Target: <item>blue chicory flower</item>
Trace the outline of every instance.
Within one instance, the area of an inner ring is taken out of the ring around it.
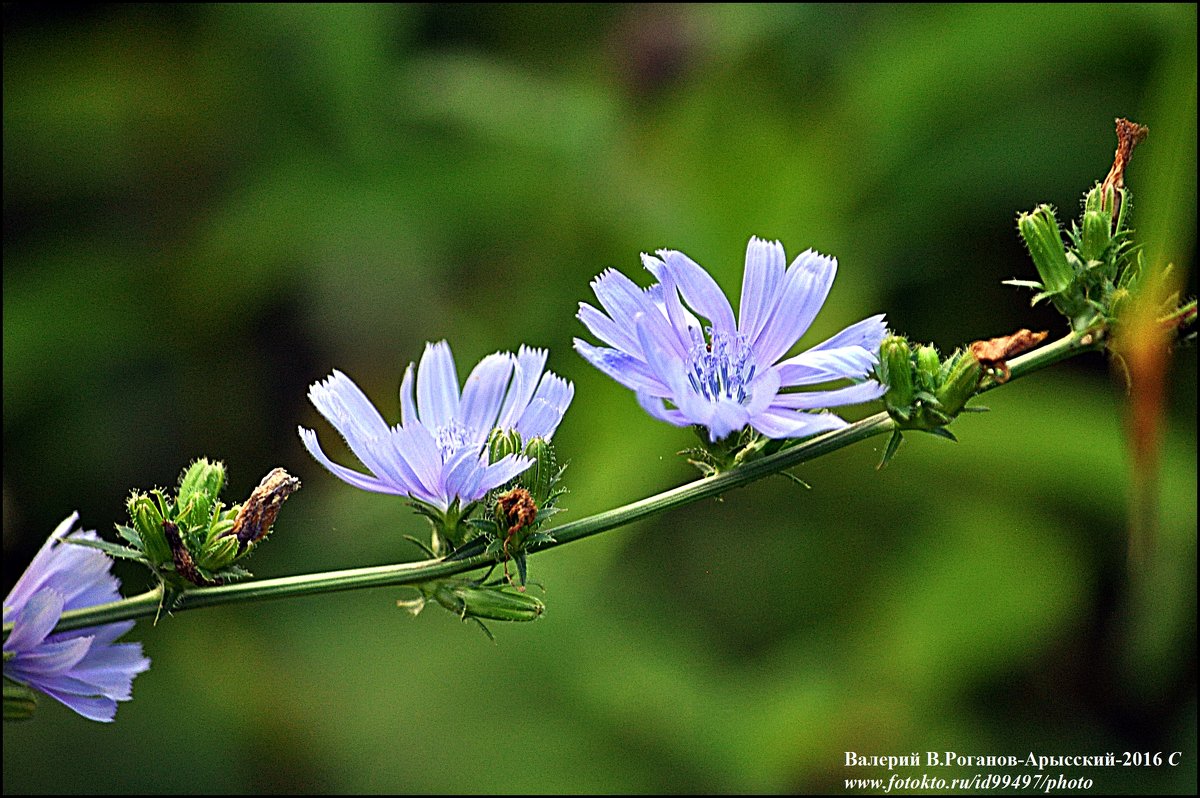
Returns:
[[[515,453],[489,464],[486,442],[493,429],[516,430],[526,442],[533,437],[551,438],[575,394],[573,384],[550,372],[543,373],[548,352],[522,346],[517,354],[499,352],[486,356],[470,373],[461,393],[450,348],[444,341],[426,345],[415,379],[413,364],[407,368],[400,388],[401,423],[390,427],[356,384],[336,369],[327,380],[311,385],[308,396],[321,414],[340,432],[355,455],[371,473],[364,474],[333,462],[321,449],[314,431],[300,427],[300,435],[309,453],[337,477],[358,488],[375,492],[404,495],[444,511],[454,503],[469,504],[524,471],[533,461]]]
[[[608,348],[575,338],[575,349],[595,367],[635,392],[640,405],[654,417],[678,426],[702,425],[713,443],[748,425],[769,438],[803,437],[847,425],[834,414],[804,412],[872,400],[886,392],[884,386],[867,378],[877,360],[877,350],[887,331],[883,314],[867,318],[800,354],[780,360],[809,327],[823,305],[836,275],[836,260],[809,250],[799,255],[787,269],[783,245],[752,237],[749,241],[738,321],[720,287],[704,269],[681,252],[661,249],[657,257],[642,255],[644,265],[659,282],[644,290],[620,272],[608,269],[591,283],[604,312],[581,302],[578,317]],[[857,384],[826,390],[784,391],[842,379],[854,380]]]
[[[114,720],[118,701],[130,700],[133,678],[150,667],[150,660],[142,655],[142,644],[114,642],[134,626],[133,620],[58,633],[51,633],[64,611],[84,608],[120,600],[119,580],[110,573],[111,558],[99,550],[62,542],[78,519],[78,513],[73,513],[54,530],[3,602],[3,620],[15,622],[11,634],[3,644],[3,676],[47,694],[88,719],[106,722]],[[97,540],[95,532],[81,531],[71,537]]]

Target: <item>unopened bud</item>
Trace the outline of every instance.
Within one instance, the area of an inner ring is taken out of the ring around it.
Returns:
[[[508,455],[520,453],[522,444],[521,435],[514,429],[505,430],[497,428],[492,430],[488,440],[488,449],[489,463],[494,464]]]
[[[952,418],[961,411],[967,401],[977,390],[982,372],[980,365],[972,353],[968,351],[960,351],[947,361],[949,365],[948,373],[942,385],[936,394],[942,411]]]
[[[1080,253],[1086,261],[1096,261],[1101,260],[1112,239],[1111,232],[1111,218],[1106,212],[1099,210],[1085,210],[1083,215]]]
[[[917,364],[916,369],[916,381],[917,389],[931,393],[937,390],[939,382],[939,376],[941,361],[939,354],[934,346],[926,344],[918,347],[916,355]]]
[[[542,437],[533,437],[525,447],[524,455],[534,461],[521,478],[522,484],[526,485],[535,503],[539,506],[545,505],[550,498],[556,484],[560,470],[558,466],[554,446]]]
[[[1073,280],[1074,272],[1068,261],[1059,225],[1052,209],[1047,205],[1041,205],[1030,213],[1021,214],[1018,220],[1018,229],[1027,246],[1041,278],[1044,289],[1048,294],[1057,294],[1065,290]]]
[[[141,542],[142,551],[153,565],[158,566],[172,561],[172,552],[162,528],[163,517],[157,504],[151,496],[135,492],[129,498],[127,505],[132,524]]]
[[[181,476],[177,497],[178,521],[190,527],[207,526],[213,506],[223,488],[225,480],[225,470],[222,463],[201,458],[191,465]]]
[[[443,606],[464,618],[474,618],[487,620],[523,622],[536,620],[544,613],[545,607],[542,601],[527,593],[514,591],[500,587],[471,586],[458,584],[441,584],[435,590],[434,597]]]
[[[907,340],[901,336],[891,336],[882,342],[880,350],[879,376],[881,381],[889,387],[885,396],[885,404],[892,415],[899,415],[901,421],[907,421],[914,396],[911,350]]]

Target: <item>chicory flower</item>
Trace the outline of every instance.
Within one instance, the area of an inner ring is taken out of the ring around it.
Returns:
[[[699,425],[706,428],[713,443],[748,425],[768,438],[804,437],[840,427],[848,423],[834,414],[809,411],[868,401],[880,397],[886,388],[867,378],[877,360],[877,350],[887,331],[883,314],[864,319],[800,354],[782,359],[809,327],[829,294],[836,271],[836,260],[810,250],[801,254],[787,268],[782,244],[752,237],[749,243],[738,320],[720,287],[704,269],[681,252],[661,249],[657,257],[642,255],[644,265],[659,282],[644,290],[620,272],[607,269],[591,283],[603,311],[581,302],[578,319],[607,346],[596,346],[576,337],[575,349],[595,367],[635,392],[640,405],[654,417],[678,426]],[[856,381],[849,386],[822,390],[793,390],[845,379]]]
[[[551,372],[543,373],[548,352],[522,346],[518,353],[498,352],[487,356],[471,371],[461,392],[450,348],[445,341],[427,344],[416,372],[410,363],[400,387],[401,423],[390,427],[365,395],[349,377],[336,370],[326,380],[310,386],[309,397],[320,413],[340,432],[354,454],[369,469],[369,475],[333,462],[321,449],[314,431],[300,427],[300,436],[308,451],[334,475],[359,489],[406,496],[445,512],[454,502],[465,506],[526,470],[534,461],[520,454],[513,453],[490,463],[486,443],[493,429],[516,430],[526,442],[534,437],[551,438],[573,397],[574,385]]]
[[[3,642],[3,676],[47,694],[88,719],[106,722],[114,720],[118,701],[130,700],[133,678],[150,667],[150,660],[142,655],[142,644],[114,642],[134,626],[133,620],[52,634],[63,612],[120,600],[119,580],[110,573],[111,558],[99,550],[63,542],[79,517],[75,512],[54,530],[3,602],[3,621],[15,623],[10,636]],[[98,540],[94,531],[77,532],[71,537]]]

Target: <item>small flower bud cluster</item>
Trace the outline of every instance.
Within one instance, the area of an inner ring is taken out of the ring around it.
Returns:
[[[1128,220],[1130,197],[1124,182],[1124,174],[1134,149],[1146,136],[1147,128],[1123,119],[1117,119],[1118,148],[1109,175],[1085,194],[1082,212],[1079,221],[1073,221],[1066,239],[1052,208],[1044,204],[1018,217],[1018,230],[1028,248],[1041,281],[1009,280],[1008,284],[1034,289],[1033,305],[1048,298],[1070,322],[1076,332],[1104,336],[1121,317],[1121,306],[1139,291],[1145,270],[1140,250],[1133,245]],[[1176,311],[1179,297],[1170,297],[1163,309],[1167,314]]]
[[[968,399],[975,393],[983,373],[979,363],[969,350],[960,350],[943,360],[933,345],[918,345],[915,350],[905,337],[895,335],[886,339],[881,346],[879,373],[880,380],[889,386],[884,401],[888,412],[901,428],[931,431],[948,425],[963,409]]]
[[[490,516],[472,522],[473,528],[484,537],[485,553],[504,563],[506,578],[508,559],[515,561],[522,590],[527,578],[525,549],[530,545],[552,541],[551,535],[537,531],[545,520],[560,511],[557,502],[566,491],[559,484],[565,467],[558,464],[553,444],[545,438],[535,437],[524,443],[516,431],[495,429],[489,438],[488,450],[493,462],[509,454],[520,454],[532,461],[532,465],[518,477],[490,492],[486,500],[492,511]]]
[[[284,500],[300,486],[300,481],[278,468],[267,475],[245,503],[226,508],[218,497],[225,484],[225,470],[222,463],[199,459],[183,472],[175,496],[157,488],[146,493],[135,491],[127,502],[131,526],[117,525],[118,534],[130,545],[126,546],[99,541],[92,544],[112,555],[140,562],[148,567],[163,584],[174,590],[185,590],[192,586],[213,586],[251,575],[238,562],[248,555],[268,534]]]
[[[913,345],[903,336],[893,335],[882,341],[877,369],[879,381],[888,386],[884,399],[886,409],[897,427],[887,447],[881,467],[893,456],[902,438],[901,430],[919,430],[954,440],[954,436],[945,428],[961,412],[974,410],[965,406],[978,388],[985,371],[970,349],[957,351],[943,359],[933,345]]]
[[[1139,252],[1131,243],[1124,217],[1129,204],[1126,190],[1097,184],[1085,197],[1083,213],[1064,241],[1061,228],[1052,208],[1042,205],[1018,218],[1018,229],[1029,250],[1042,282],[1014,281],[1007,282],[1039,290],[1032,303],[1048,299],[1071,321],[1074,329],[1082,331],[1105,325],[1115,319],[1115,307],[1119,299],[1140,276],[1142,270]]]

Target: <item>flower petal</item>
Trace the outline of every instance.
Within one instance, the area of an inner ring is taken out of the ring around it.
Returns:
[[[25,651],[41,645],[61,617],[65,603],[63,595],[57,590],[46,588],[37,592],[21,605],[6,605],[17,610],[13,630],[3,644],[3,651]]]
[[[446,425],[457,418],[459,410],[459,387],[451,350],[446,341],[427,344],[418,367],[416,388],[419,418],[426,427],[432,430]]]
[[[678,408],[667,408],[662,398],[650,395],[639,390],[636,394],[639,405],[653,417],[679,427],[689,426],[693,423]]]
[[[382,480],[387,478],[389,468],[374,455],[372,443],[388,435],[388,425],[367,397],[354,381],[340,371],[334,370],[326,380],[311,385],[308,395],[315,407],[341,435],[353,453],[369,470]]]
[[[781,384],[780,374],[776,368],[769,368],[762,371],[751,383],[748,387],[749,400],[746,406],[747,412],[751,419],[758,414],[774,404],[777,397]]]
[[[817,409],[854,404],[871,401],[885,395],[887,387],[873,380],[837,389],[781,394],[777,395],[772,406],[776,408],[803,409]]]
[[[771,366],[792,347],[807,330],[823,305],[833,284],[837,265],[836,259],[808,250],[797,257],[788,269],[779,301],[770,317],[763,325],[757,337],[750,342],[759,366]]]
[[[752,236],[747,247],[746,263],[738,316],[738,330],[750,341],[754,341],[771,316],[780,299],[780,287],[784,281],[786,260],[784,249],[779,241],[768,242]]]
[[[473,369],[464,384],[458,418],[472,436],[474,444],[482,445],[495,425],[513,373],[515,358],[509,353],[494,353],[483,358]]]
[[[535,392],[544,368],[548,354],[547,350],[522,346],[517,353],[512,381],[495,426],[504,429],[512,429],[525,411]]]
[[[681,358],[686,358],[694,345],[704,342],[703,326],[697,317],[683,305],[673,274],[661,260],[642,254],[644,266],[660,281],[646,289],[646,296],[662,313],[667,319],[666,329],[660,329],[658,338]]]
[[[661,378],[650,369],[647,363],[628,354],[614,349],[595,346],[576,337],[573,342],[577,352],[599,370],[626,387],[636,391],[641,390],[659,396],[669,396],[669,390]]]
[[[833,414],[815,414],[782,410],[769,409],[753,418],[752,425],[757,430],[771,439],[805,437],[819,433],[848,426],[848,422]]]
[[[396,484],[387,483],[375,477],[366,475],[335,463],[324,453],[320,446],[315,431],[299,427],[300,436],[305,447],[314,458],[335,476],[353,486],[368,491],[392,494],[402,494],[406,492],[404,486]]]
[[[707,319],[715,332],[733,333],[736,329],[732,307],[717,283],[703,268],[681,252],[670,250],[660,250],[659,254],[686,302],[696,313]]]
[[[825,341],[812,347],[810,351],[841,348],[851,346],[859,346],[876,353],[887,334],[886,320],[884,314],[879,314],[868,318],[849,326]]]
[[[114,720],[117,709],[117,702],[113,699],[101,696],[84,696],[42,685],[37,685],[40,690],[59,701],[87,719],[102,722],[110,722]]]
[[[633,333],[633,320],[637,315],[648,312],[651,308],[642,290],[635,283],[622,273],[613,269],[607,269],[594,279],[591,285],[599,301],[612,320],[614,326],[608,331],[614,335],[616,340],[610,341],[618,348],[635,355],[640,355],[636,337]]]
[[[479,484],[480,496],[491,490],[504,484],[529,468],[533,463],[532,459],[518,455],[510,454],[496,462],[483,467],[481,479]]]
[[[410,363],[405,371],[400,388],[401,422],[403,426],[409,426],[420,423],[413,391],[414,375],[414,366]]]
[[[536,394],[516,425],[517,430],[526,441],[534,437],[551,438],[562,419],[574,396],[574,385],[553,373],[546,373],[543,377]]]
[[[711,403],[712,411],[708,420],[705,425],[709,430],[710,440],[714,442],[744,428],[750,422],[750,416],[745,407],[731,400],[724,400]]]
[[[807,385],[839,379],[858,379],[866,376],[872,369],[877,361],[877,354],[860,346],[850,346],[833,349],[812,349],[783,361],[779,365],[783,386]]]
[[[29,565],[16,582],[3,602],[3,620],[7,623],[28,601],[37,591],[41,590],[54,570],[55,552],[59,540],[67,535],[79,518],[78,512],[74,512],[56,527],[34,556]]]

